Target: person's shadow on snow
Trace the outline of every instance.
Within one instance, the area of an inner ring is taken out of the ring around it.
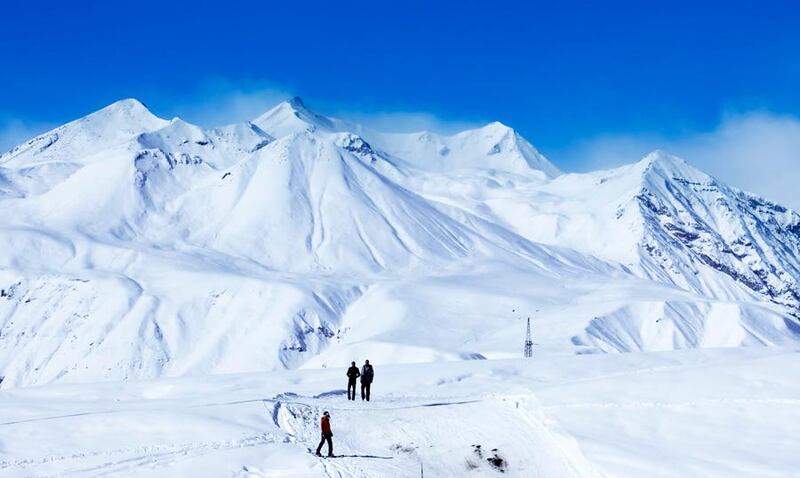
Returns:
[[[351,454],[349,455],[344,454],[340,455],[336,455],[336,458],[360,458],[377,459],[381,459],[385,460],[394,459],[394,457],[388,456],[367,455],[363,455]]]

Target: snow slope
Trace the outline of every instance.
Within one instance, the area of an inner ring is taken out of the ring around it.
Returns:
[[[428,171],[447,172],[459,169],[494,169],[520,173],[546,178],[558,176],[561,172],[529,143],[512,129],[498,122],[491,123],[481,128],[465,131],[449,136],[424,131],[408,134],[386,133],[334,118],[325,117],[309,110],[300,98],[295,97],[266,112],[252,122],[274,136],[279,137],[300,132],[346,132],[357,136],[383,154]]]
[[[794,477],[800,465],[795,438],[800,429],[800,386],[786,370],[798,369],[800,350],[791,348],[707,349],[640,354],[602,354],[491,361],[377,366],[372,402],[345,400],[343,363],[332,369],[186,378],[121,384],[54,385],[1,391],[0,477],[53,476],[342,477],[497,476],[524,477]],[[318,459],[311,454],[319,439],[318,420],[323,410],[330,410],[336,459]]]
[[[134,99],[125,99],[117,102],[87,116],[66,124],[14,148],[0,156],[0,164],[8,168],[14,168],[50,162],[81,162],[92,153],[115,146],[130,140],[142,133],[156,130],[166,126],[168,122],[153,115],[142,103]]]
[[[800,219],[796,213],[729,187],[667,155],[658,152],[631,166],[583,175],[562,174],[517,133],[498,123],[453,135],[382,133],[312,112],[298,99],[289,100],[250,122],[206,130],[179,119],[161,120],[135,100],[124,100],[32,140],[0,157],[0,372],[2,388],[38,384],[324,367],[370,356],[378,364],[518,357],[525,317],[532,316],[538,350],[551,355],[795,344],[800,334],[797,287]]]

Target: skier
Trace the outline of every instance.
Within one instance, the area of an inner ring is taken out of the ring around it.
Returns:
[[[360,374],[358,367],[356,366],[356,362],[351,362],[351,367],[347,370],[348,384],[347,393],[348,391],[348,400],[355,400],[356,394],[356,381]],[[352,394],[350,393],[352,388]]]
[[[321,428],[321,440],[316,451],[316,455],[321,457],[322,456],[320,452],[323,445],[327,440],[328,448],[328,457],[334,457],[333,453],[332,436],[333,436],[330,425],[330,415],[328,411],[324,411],[321,420],[320,424]]]
[[[370,387],[374,377],[374,371],[372,365],[370,365],[369,360],[365,360],[365,363],[362,368],[361,373],[361,393],[362,401],[366,399],[368,402],[370,399]]]

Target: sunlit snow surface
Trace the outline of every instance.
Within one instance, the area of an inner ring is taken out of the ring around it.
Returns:
[[[0,156],[0,395],[4,419],[0,431],[0,473],[17,476],[64,475],[263,476],[420,476],[489,476],[502,473],[487,460],[496,452],[504,458],[506,476],[790,476],[798,466],[792,448],[797,430],[796,348],[800,337],[800,215],[720,182],[662,151],[620,169],[565,175],[514,130],[498,123],[452,135],[384,133],[315,113],[295,98],[246,123],[204,130],[179,119],[158,119],[136,100],[124,100],[38,137]],[[375,403],[348,404],[340,393],[346,365],[368,359],[379,366]],[[309,455],[320,411],[331,408],[338,450],[351,456],[324,463]],[[535,361],[521,362],[526,317],[532,317]]]
[[[58,385],[4,391],[0,396],[2,414],[0,476],[26,476],[368,477],[419,477],[421,466],[426,476],[607,477],[763,477],[796,476],[800,463],[795,441],[800,428],[800,385],[791,371],[800,368],[800,349],[774,347],[551,357],[508,360],[377,366],[372,402],[346,401],[344,366],[335,369],[199,377],[124,384]],[[336,459],[318,459],[309,452],[318,442],[317,424],[323,409],[331,411]],[[506,465],[503,475],[488,462],[494,448]],[[483,457],[476,455],[474,445],[481,445]]]

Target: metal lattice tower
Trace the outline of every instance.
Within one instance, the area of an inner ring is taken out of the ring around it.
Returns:
[[[527,320],[527,327],[525,344],[524,351],[524,358],[531,358],[533,354],[533,344],[531,334],[530,321],[530,317]]]

